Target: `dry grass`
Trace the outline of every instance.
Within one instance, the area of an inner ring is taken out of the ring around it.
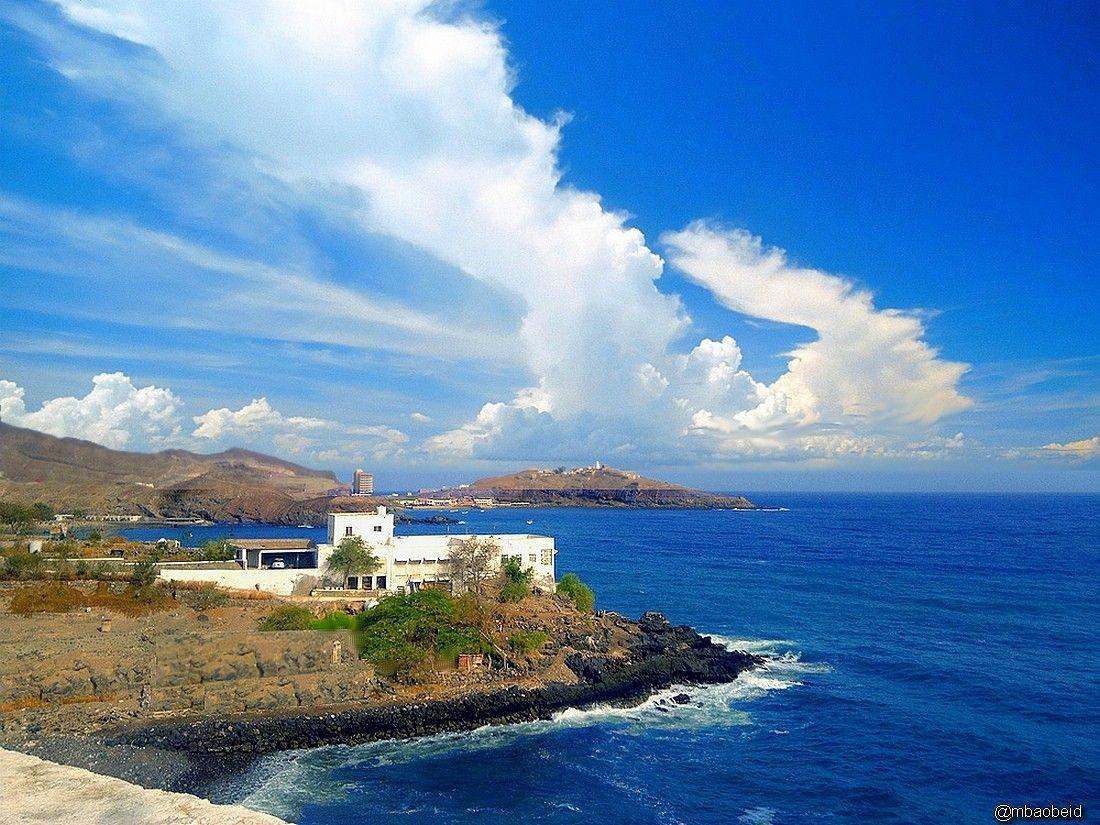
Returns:
[[[51,703],[37,696],[30,696],[19,699],[0,702],[0,714],[21,710],[48,707]],[[85,704],[116,701],[118,697],[118,693],[95,693],[65,697],[60,700],[60,704],[65,705]]]
[[[231,599],[250,601],[266,601],[276,598],[275,594],[269,592],[243,589],[228,588],[208,582],[194,581],[185,581],[170,579],[167,586],[178,591],[199,591],[214,587],[223,592]]]
[[[86,606],[115,612],[133,617],[172,608],[176,603],[161,587],[139,589],[128,587],[120,593],[113,592],[106,583],[101,582],[92,594],[74,586],[57,582],[44,582],[22,587],[13,594],[9,609],[14,614],[26,616],[38,613],[63,613]]]
[[[276,598],[275,594],[266,591],[226,589],[232,599],[238,599],[248,601],[267,601]]]
[[[26,697],[21,699],[0,702],[0,713],[4,713],[31,708],[39,708],[47,706],[49,703],[38,697]]]
[[[53,582],[22,586],[11,596],[10,611],[18,615],[29,615],[33,613],[64,613],[85,606],[88,595],[83,591],[70,585]]]

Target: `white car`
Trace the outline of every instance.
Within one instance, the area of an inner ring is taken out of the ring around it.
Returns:
[[[278,570],[286,569],[286,564],[284,560],[280,558],[277,558],[271,562],[270,568],[271,570],[280,569]]]

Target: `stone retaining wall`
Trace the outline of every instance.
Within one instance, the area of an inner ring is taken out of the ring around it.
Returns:
[[[50,655],[43,652],[5,656],[0,644],[0,706],[79,703],[89,701],[130,700],[155,710],[208,709],[233,711],[338,703],[369,697],[375,683],[373,669],[356,657],[353,637],[348,631],[240,632],[210,630],[206,632],[174,632],[150,639],[145,633],[72,639],[62,652]]]

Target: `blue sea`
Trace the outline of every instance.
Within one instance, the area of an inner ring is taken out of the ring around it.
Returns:
[[[552,721],[485,729],[468,734],[270,755],[214,787],[211,794],[302,823],[699,823],[992,822],[997,804],[1083,804],[1092,819],[1100,810],[1100,496],[762,494],[753,500],[787,509],[755,512],[558,509],[511,509],[458,513],[454,532],[539,532],[557,538],[559,574],[574,570],[595,589],[599,607],[635,617],[653,608],[735,647],[768,654],[770,665],[729,685],[689,689],[691,704],[665,712],[655,700],[631,709],[605,707],[563,713]],[[319,535],[317,530],[246,527],[235,534]],[[192,529],[190,543],[230,532],[228,527]],[[129,535],[181,535],[155,528]],[[439,532],[441,528],[415,525],[404,531]]]

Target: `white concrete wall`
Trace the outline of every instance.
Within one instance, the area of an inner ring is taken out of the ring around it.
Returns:
[[[330,513],[328,517],[328,531],[327,544],[335,545],[351,531],[350,535],[361,537],[366,543],[374,547],[391,542],[394,536],[394,516],[386,511],[385,506],[379,506],[375,512],[357,513]]]
[[[230,589],[249,590],[258,589],[284,596],[308,594],[309,590],[321,586],[321,571],[313,569],[258,570],[161,569],[159,577],[166,581],[195,582],[206,582]]]
[[[392,547],[379,548],[379,554],[384,563],[383,568],[375,573],[387,575],[387,589],[408,588],[410,582],[428,582],[450,577],[451,573],[449,562],[450,548],[470,538],[492,541],[501,547],[501,558],[496,559],[493,567],[498,570],[503,557],[519,556],[523,569],[534,569],[534,583],[552,587],[555,577],[555,550],[553,537],[524,534],[484,535],[462,534],[456,535],[395,536]]]

